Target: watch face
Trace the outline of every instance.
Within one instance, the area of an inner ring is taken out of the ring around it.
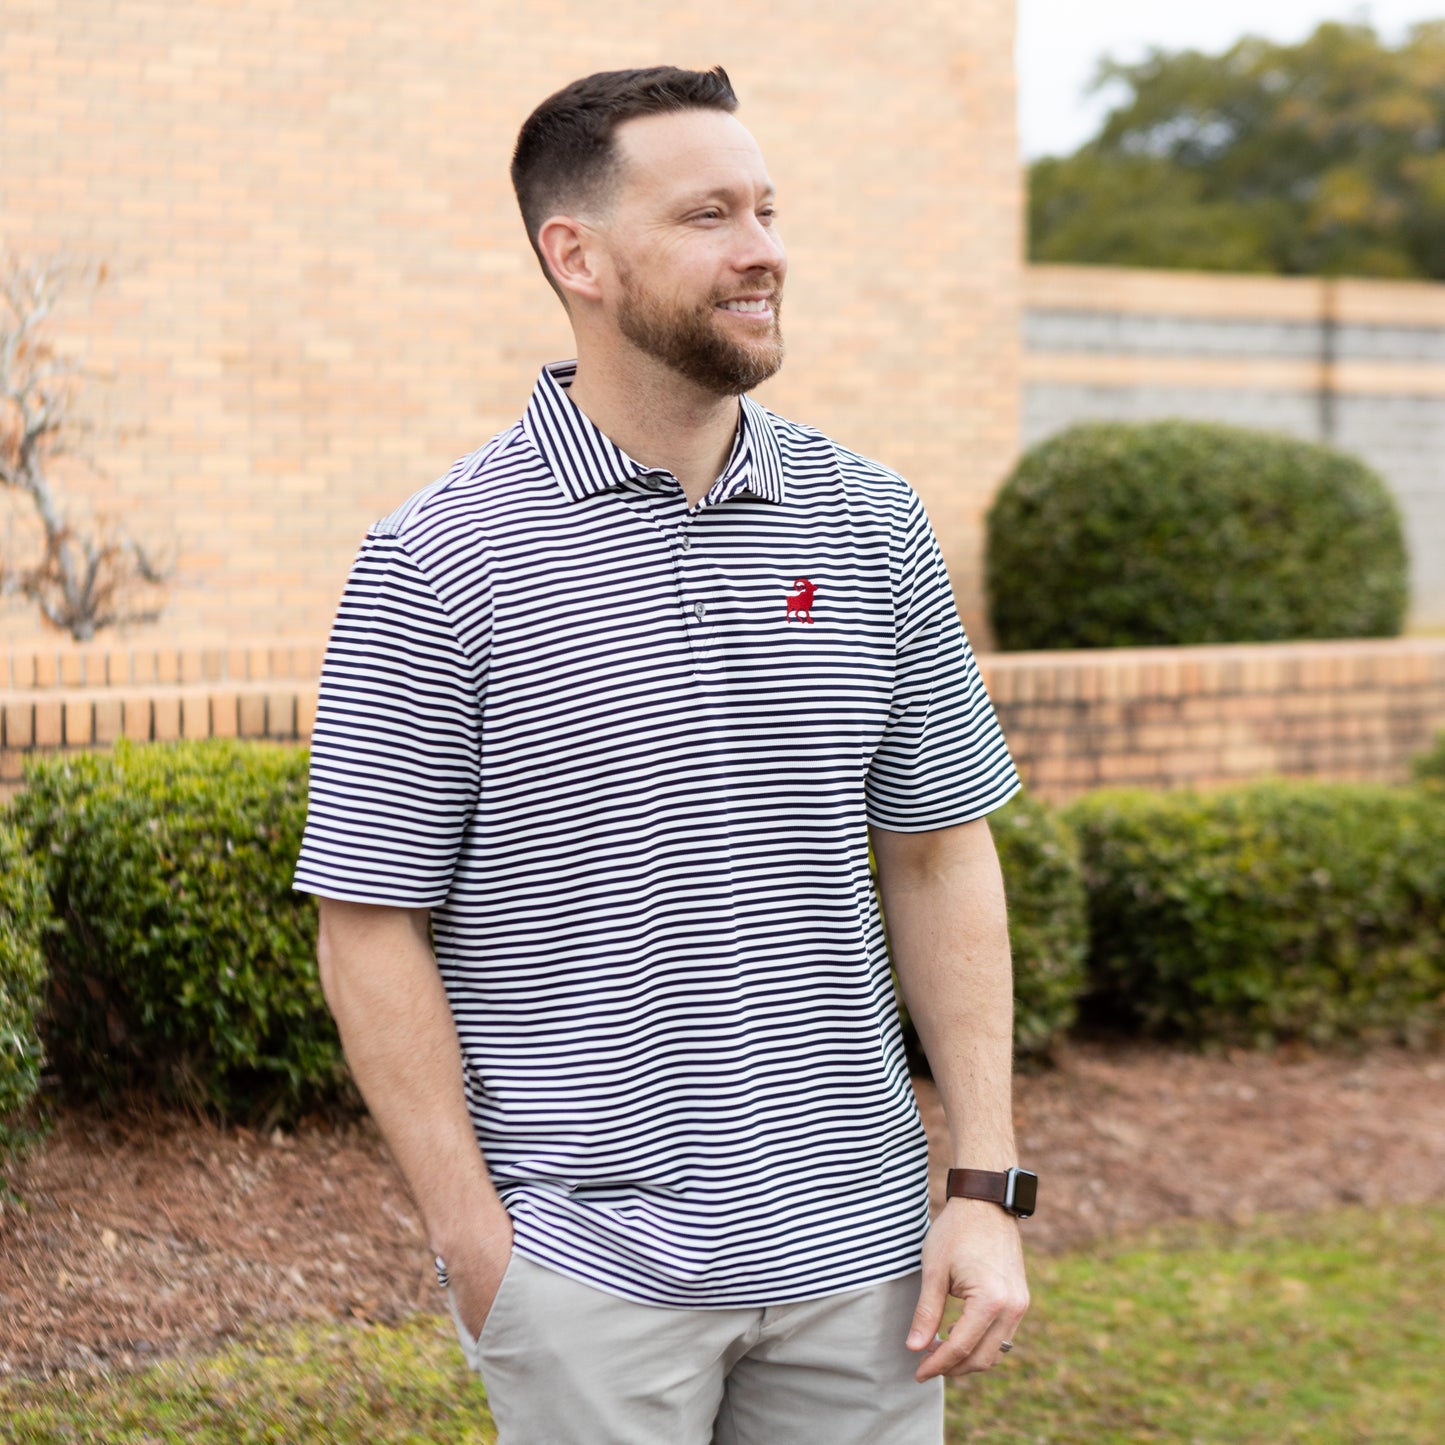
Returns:
[[[1027,1217],[1035,1212],[1037,1193],[1037,1175],[1031,1172],[1022,1170],[1013,1170],[1012,1175],[1013,1184],[1011,1210],[1019,1217]]]

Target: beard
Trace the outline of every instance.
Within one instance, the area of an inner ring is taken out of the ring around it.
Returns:
[[[675,305],[644,291],[630,270],[622,273],[623,292],[617,316],[620,331],[634,346],[704,390],[717,396],[737,396],[748,392],[776,373],[783,362],[784,348],[780,324],[781,290],[773,290],[768,297],[773,314],[772,326],[750,344],[724,335],[716,318],[716,304],[727,297],[718,296],[699,306]]]

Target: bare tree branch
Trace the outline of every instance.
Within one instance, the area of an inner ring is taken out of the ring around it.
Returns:
[[[74,444],[87,428],[73,410],[84,373],[77,363],[57,353],[46,329],[65,286],[79,281],[93,288],[104,281],[103,267],[81,266],[60,256],[23,264],[10,256],[0,267],[0,487],[28,496],[43,531],[41,557],[30,566],[20,566],[8,557],[0,557],[0,594],[21,594],[35,604],[44,620],[84,642],[104,627],[156,621],[164,605],[164,591],[174,573],[174,561],[162,561],[138,541],[102,522],[83,532],[71,520],[46,465],[62,454],[85,458]]]

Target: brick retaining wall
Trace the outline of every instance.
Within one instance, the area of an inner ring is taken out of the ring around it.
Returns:
[[[1445,638],[1408,639],[1002,654],[980,659],[1008,739],[1028,784],[1043,797],[1060,802],[1098,786],[1213,787],[1266,775],[1394,782],[1408,778],[1410,762],[1445,725]]]
[[[58,644],[0,654],[0,792],[14,791],[27,754],[109,746],[122,737],[145,742],[215,737],[301,741],[309,738],[315,714],[318,676],[324,648],[307,640],[277,639],[228,644],[176,642],[135,646]]]
[[[983,655],[979,660],[1015,756],[1031,789],[1059,802],[1097,786],[1213,787],[1266,774],[1395,782],[1408,777],[1409,763],[1445,725],[1445,637],[1386,640]],[[221,646],[60,649],[0,655],[0,789],[13,791],[28,753],[109,745],[122,736],[142,740],[225,737],[302,741],[311,736],[321,647],[285,639]]]

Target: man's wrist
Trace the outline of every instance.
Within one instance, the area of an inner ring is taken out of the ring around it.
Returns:
[[[512,1249],[513,1233],[510,1216],[502,1209],[501,1224],[459,1235],[450,1249],[432,1246],[433,1261],[439,1285],[444,1288],[450,1285],[453,1274],[470,1276],[495,1264],[509,1255]]]
[[[945,1193],[945,1202],[958,1198],[984,1202],[998,1206],[1016,1218],[1028,1218],[1035,1212],[1037,1195],[1037,1176],[1033,1171],[1011,1166],[1005,1170],[991,1170],[975,1168],[953,1168],[948,1171]]]
[[[489,1186],[484,1197],[472,1201],[469,1207],[448,1210],[443,1216],[433,1221],[427,1231],[428,1245],[433,1254],[449,1260],[477,1250],[487,1251],[493,1238],[509,1239],[511,1230],[510,1216],[499,1196]]]

